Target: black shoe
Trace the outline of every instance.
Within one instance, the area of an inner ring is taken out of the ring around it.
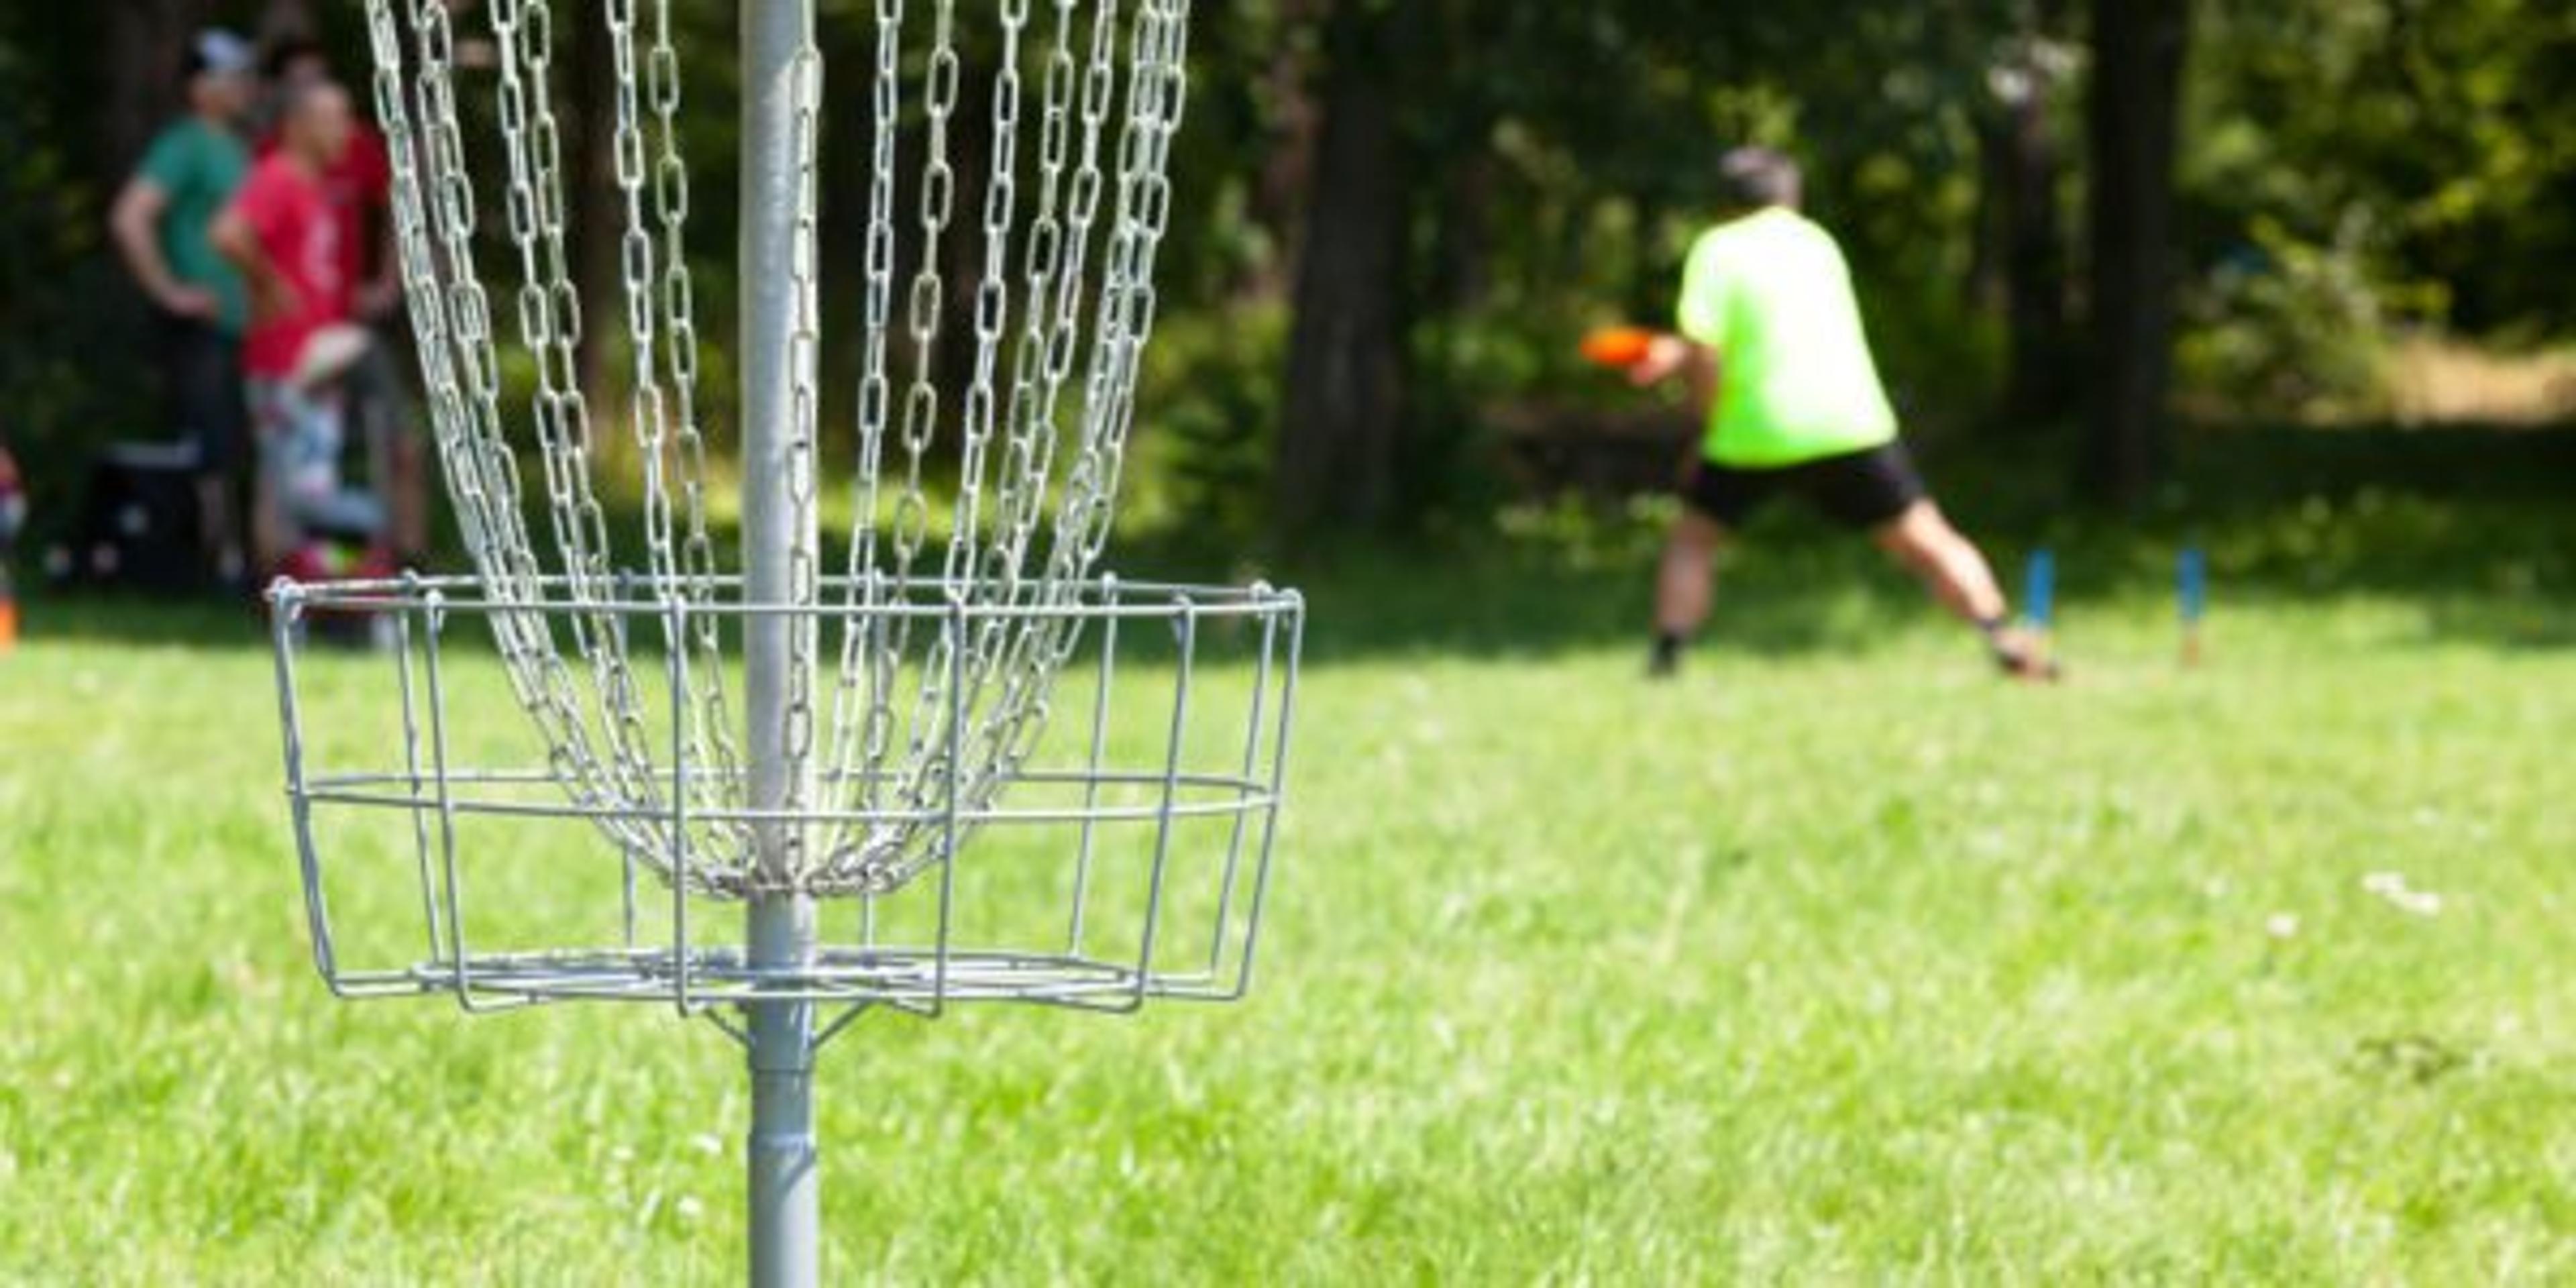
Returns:
[[[1666,680],[1677,677],[1682,649],[1682,640],[1666,637],[1657,640],[1650,654],[1645,676],[1650,680]]]
[[[2048,654],[2045,643],[2029,632],[2006,627],[1990,635],[1993,657],[2000,671],[2008,678],[2027,683],[2055,683],[2063,679],[2062,667]]]

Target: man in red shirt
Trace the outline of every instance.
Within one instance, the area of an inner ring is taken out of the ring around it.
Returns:
[[[323,192],[339,226],[345,315],[372,325],[387,318],[398,303],[400,283],[389,237],[392,176],[389,151],[383,137],[363,120],[353,120],[346,146],[319,174]],[[325,50],[313,40],[296,38],[274,45],[263,62],[277,110],[258,140],[255,157],[264,161],[283,149],[286,105],[301,90],[336,82]]]
[[[359,119],[339,160],[321,173],[323,191],[339,224],[347,315],[368,329],[376,341],[345,380],[346,419],[365,444],[370,481],[387,503],[392,547],[407,559],[419,557],[428,543],[428,505],[425,448],[386,327],[400,306],[402,291],[398,253],[392,237],[390,152],[381,134]],[[284,103],[303,88],[336,81],[326,49],[310,38],[291,38],[273,46],[264,62],[277,114],[262,133],[257,153],[264,159],[282,144]]]
[[[341,489],[339,460],[345,436],[338,380],[366,347],[352,322],[341,223],[332,209],[324,178],[344,155],[356,121],[348,93],[338,85],[321,83],[296,87],[288,96],[277,151],[256,165],[234,201],[217,220],[211,235],[216,248],[238,268],[249,290],[252,316],[242,355],[261,455],[261,497],[254,510],[263,561],[272,566],[314,534],[374,538],[383,528],[382,505],[372,496]]]

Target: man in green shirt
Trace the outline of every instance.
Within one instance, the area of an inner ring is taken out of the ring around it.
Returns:
[[[1801,179],[1794,162],[1768,149],[1741,148],[1725,155],[1720,166],[1732,210],[1701,238],[1690,255],[1678,312],[1679,334],[1658,336],[1630,374],[1639,386],[1685,377],[1706,413],[1707,430],[1684,476],[1685,511],[1669,538],[1659,576],[1653,674],[1671,675],[1688,639],[1708,617],[1716,553],[1756,510],[1778,495],[1796,496],[1845,526],[1862,532],[1918,576],[1944,606],[1980,631],[1998,665],[2017,678],[2042,678],[2049,668],[2031,639],[2009,625],[2007,604],[1986,560],[1932,502],[1902,442],[1866,338],[1846,262],[1831,234],[1799,213]]]
[[[248,429],[238,343],[248,319],[247,297],[238,275],[212,246],[208,230],[248,174],[249,153],[236,128],[251,103],[254,55],[249,43],[228,32],[210,29],[194,37],[185,54],[187,113],[159,134],[115,202],[110,223],[115,242],[134,280],[155,306],[171,404],[179,435],[196,447],[202,544],[219,580],[238,581],[247,567],[235,514],[234,481]]]

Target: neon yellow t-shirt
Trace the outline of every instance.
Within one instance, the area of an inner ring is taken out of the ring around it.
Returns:
[[[1687,338],[1717,350],[1721,363],[1720,391],[1702,450],[1709,462],[1737,468],[1778,468],[1879,447],[1897,438],[1897,423],[1867,343],[1847,264],[1830,233],[1792,210],[1775,207],[1717,226],[1700,237],[1689,258],[1679,309],[1679,331]]]

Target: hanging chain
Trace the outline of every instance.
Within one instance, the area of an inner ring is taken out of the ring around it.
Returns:
[[[1048,352],[1059,326],[1059,298],[1080,292],[1081,239],[1088,236],[1088,218],[1078,233],[1068,280],[1061,201],[1064,173],[1071,159],[1073,109],[1082,81],[1074,59],[1075,0],[1055,0],[1057,24],[1042,83],[1036,207],[1025,254],[1025,323],[1014,349],[1007,444],[996,533],[981,576],[995,599],[1022,610],[1042,596],[1042,587],[1023,576],[1030,540],[1044,511],[1057,431],[1055,391],[1047,386]],[[970,754],[970,763],[988,767],[987,776],[1015,774],[1017,764],[1003,763],[1014,727],[1046,721],[1051,677],[1039,671],[1046,630],[1019,629],[1012,634],[1005,653],[992,660],[1003,686]]]
[[[1170,192],[1166,171],[1185,96],[1188,0],[1147,0],[1138,7],[1130,39],[1127,112],[1117,144],[1116,206],[1096,316],[1079,445],[1058,505],[1054,543],[1036,602],[1059,606],[1080,595],[1107,539],[1129,434],[1141,355],[1154,323],[1157,302],[1152,282],[1157,249],[1168,230]],[[1072,618],[1039,611],[1004,613],[1018,634],[1000,655],[984,649],[972,695],[946,693],[947,649],[968,645],[942,637],[925,664],[902,800],[917,812],[942,799],[949,757],[958,758],[962,808],[982,808],[1015,776],[1044,727],[1053,680],[1079,641]],[[1080,229],[1074,243],[1087,242],[1104,185],[1098,150],[1116,97],[1116,3],[1101,0],[1081,104],[1087,128],[1082,164],[1074,176],[1070,223]],[[854,869],[861,889],[898,887],[940,856],[927,837],[901,828],[880,828]],[[1072,281],[1057,293],[1065,340],[1049,353],[1048,371],[1070,378],[1081,299],[1079,252],[1067,252]],[[933,720],[945,710],[980,710],[974,726],[947,727]],[[1000,694],[986,705],[979,696],[997,670],[1001,673]],[[963,587],[951,578],[951,593],[992,594],[991,586]],[[1044,495],[1045,477],[1021,482]]]
[[[788,348],[791,394],[786,480],[790,509],[789,602],[795,614],[788,621],[789,652],[783,749],[789,765],[811,764],[815,731],[813,692],[818,621],[807,609],[819,603],[820,585],[815,533],[820,415],[818,379],[821,333],[819,292],[820,144],[823,63],[810,31],[793,67],[793,146],[797,169],[797,194],[790,254],[791,292],[795,317]],[[800,826],[786,830],[782,867],[800,885],[809,874],[807,829]],[[812,775],[790,773],[783,809],[798,815],[812,807]]]
[[[954,209],[956,178],[949,159],[949,126],[958,101],[961,67],[955,43],[954,0],[935,0],[933,48],[928,60],[924,88],[926,161],[921,183],[919,263],[910,288],[907,319],[915,367],[902,412],[901,439],[906,455],[906,474],[891,523],[898,582],[906,582],[927,535],[928,507],[923,491],[923,460],[934,438],[941,412],[936,366],[946,297],[939,258]]]
[[[1181,123],[1187,85],[1187,34],[1191,0],[1141,0],[1134,37],[1129,109],[1120,148],[1118,213],[1100,307],[1097,358],[1106,358],[1105,372],[1096,366],[1081,455],[1065,487],[1057,546],[1043,582],[1043,603],[1059,605],[1080,594],[1109,537],[1126,445],[1132,430],[1137,381],[1157,310],[1154,280],[1157,252],[1168,231],[1171,193],[1167,176],[1171,144]],[[1079,643],[1077,619],[1041,617],[1020,641],[1028,650],[1014,661],[1023,691],[1016,706],[1004,703],[984,729],[988,770],[979,790],[995,794],[1017,774],[1044,729],[1052,681]]]
[[[446,0],[416,0],[411,9],[419,116],[417,147],[409,113],[398,109],[385,116],[396,179],[396,222],[433,411],[452,494],[482,517],[465,528],[470,541],[479,529],[484,545],[470,549],[495,599],[517,605],[542,605],[545,592],[518,503],[523,494],[516,459],[503,433],[501,370],[489,297],[476,276],[472,244],[477,215],[454,89],[455,32]],[[597,809],[618,798],[616,785],[593,751],[575,685],[557,650],[547,615],[532,607],[494,615],[495,638],[514,695],[546,740],[550,772],[577,804]],[[389,5],[377,3],[371,25],[381,69],[399,69],[403,60]],[[647,837],[629,824],[611,820],[605,830],[629,849]],[[437,233],[435,249],[425,225]]]
[[[640,50],[637,0],[604,0],[613,74],[613,171],[625,214],[619,260],[633,378],[631,413],[643,478],[642,503],[648,565],[655,597],[703,604],[712,595],[712,545],[705,540],[703,440],[695,422],[695,335],[684,240],[688,187],[674,135],[680,99],[679,65],[669,38],[667,0],[656,0],[653,43],[648,54]],[[724,716],[720,621],[699,613],[690,620],[694,640],[673,640],[672,647],[696,648],[689,682],[706,696],[685,703],[692,758],[699,764],[715,763],[720,772],[691,775],[692,795],[701,814],[721,806],[728,733],[711,740],[710,719]],[[738,827],[707,829],[719,860],[737,858],[748,844],[747,832]],[[648,73],[652,112],[662,134],[658,160],[648,152],[645,117]],[[675,472],[688,526],[686,550],[681,547],[669,478]]]
[[[942,406],[936,376],[946,297],[941,261],[947,229],[955,212],[956,175],[949,158],[949,127],[959,102],[962,68],[956,41],[955,0],[934,0],[932,48],[925,69],[926,162],[921,185],[919,263],[912,282],[907,321],[914,348],[914,372],[903,410],[901,434],[906,457],[905,483],[895,499],[891,533],[895,557],[891,580],[898,595],[908,595],[913,586],[913,568],[928,534],[928,506],[923,487],[924,458],[935,436]],[[944,622],[922,664],[905,756],[907,778],[915,782],[937,777],[942,743],[934,717],[944,705],[953,650],[959,647],[952,622]],[[899,660],[908,655],[912,625],[909,617],[892,623],[884,633],[887,646]],[[914,804],[918,788],[903,797]]]
[[[495,530],[491,496],[480,467],[478,446],[469,439],[471,423],[448,350],[442,290],[426,231],[419,163],[409,103],[404,92],[402,34],[389,0],[368,0],[366,19],[375,68],[371,81],[373,103],[387,135],[391,176],[390,202],[397,264],[404,280],[406,304],[421,345],[425,391],[434,441],[451,488],[465,545],[479,563],[505,538]]]
[[[1076,465],[1059,518],[1057,557],[1049,569],[1051,582],[1074,583],[1095,563],[1107,539],[1132,418],[1142,351],[1154,323],[1157,300],[1153,279],[1156,253],[1168,229],[1170,190],[1167,175],[1170,143],[1178,127],[1185,94],[1186,22],[1190,0],[1142,0],[1134,36],[1129,109],[1119,150],[1117,215],[1095,327],[1095,345],[1081,461]]]
[[[1060,210],[1064,173],[1070,160],[1074,99],[1081,82],[1072,50],[1077,0],[1054,0],[1058,23],[1042,82],[1036,211],[1032,219],[1024,269],[1026,302],[1024,327],[1014,353],[1001,514],[985,577],[1015,601],[1028,543],[1044,507],[1056,427],[1055,408],[1046,390],[1049,347],[1062,328],[1056,325],[1057,291],[1079,291],[1079,270],[1065,283],[1067,263],[1064,222]]]
[[[1008,280],[1011,243],[1017,209],[1016,166],[1022,82],[1018,64],[1023,33],[1028,20],[1029,0],[998,0],[998,14],[1002,27],[1002,48],[992,96],[989,164],[982,217],[984,263],[976,284],[974,313],[975,351],[971,381],[963,405],[960,481],[943,576],[954,584],[975,574],[987,455],[996,422],[996,369],[1011,304]]]
[[[990,149],[982,224],[984,258],[976,284],[973,317],[975,345],[971,379],[962,410],[959,482],[943,573],[943,583],[981,601],[990,595],[988,587],[969,585],[980,571],[978,555],[988,458],[997,420],[997,369],[1010,316],[1009,256],[1018,208],[1016,175],[1022,90],[1019,60],[1029,13],[1029,0],[999,0],[997,11],[1002,28],[1002,49],[992,91]],[[1014,625],[1007,617],[987,616],[970,625],[952,620],[945,628],[945,646],[963,652],[949,682],[962,686],[962,693],[937,689],[943,715],[960,716],[976,711],[1004,653],[1002,643]],[[948,756],[961,758],[970,775],[980,773],[983,762],[969,743],[963,718],[936,733]],[[934,655],[934,664],[945,664],[945,652]]]
[[[1045,90],[1049,106],[1041,136],[1041,198],[1030,246],[1030,309],[1015,376],[1013,503],[986,576],[1013,607],[1064,603],[1066,588],[1022,577],[1029,546],[1045,507],[1058,438],[1058,406],[1077,351],[1074,342],[1101,182],[1100,143],[1113,96],[1116,4],[1105,3],[1092,33],[1089,67],[1080,81],[1084,153],[1074,179],[1069,250],[1055,242],[1057,189],[1071,144],[1070,110],[1077,87],[1071,56],[1072,0],[1058,0],[1062,23]],[[978,734],[975,762],[988,767],[987,779],[1006,779],[1019,769],[1015,749],[1047,721],[1055,627],[1019,630],[1002,665],[1005,689]]]
[[[661,235],[663,336],[674,399],[676,450],[673,464],[681,488],[683,598],[694,607],[716,600],[719,563],[707,515],[708,451],[698,415],[699,364],[694,285],[685,239],[692,190],[680,145],[681,68],[672,29],[671,0],[654,0],[653,42],[647,65],[651,109],[656,119],[659,148],[654,167],[654,204]],[[690,749],[693,760],[714,770],[692,776],[701,811],[722,807],[731,785],[741,779],[741,755],[727,701],[722,618],[701,611],[688,619],[694,655],[688,676],[692,687]],[[739,823],[713,827],[724,843],[723,862],[740,865],[749,862],[750,831]]]
[[[830,770],[833,797],[845,808],[876,809],[882,805],[883,767],[894,733],[893,697],[899,660],[875,611],[886,602],[886,580],[878,572],[882,465],[892,392],[888,355],[896,265],[896,171],[901,122],[901,43],[906,0],[875,0],[876,36],[869,105],[871,123],[868,222],[863,258],[862,371],[857,410],[859,458],[844,607]],[[828,862],[841,862],[851,848],[855,824],[836,823],[825,847]]]
[[[896,585],[900,593],[912,590],[914,562],[924,538],[928,512],[921,476],[922,456],[934,438],[943,403],[936,380],[947,298],[943,259],[956,199],[957,177],[949,156],[949,126],[961,99],[962,63],[956,41],[954,0],[935,0],[933,46],[926,68],[924,94],[928,141],[922,193],[920,258],[912,289],[909,323],[915,344],[915,383],[907,399],[904,430],[908,470],[904,490],[896,500]],[[923,810],[940,784],[949,781],[946,766],[960,743],[948,718],[955,706],[950,692],[957,654],[966,644],[959,621],[943,616],[920,667],[906,749],[901,804],[906,810]],[[859,863],[869,884],[882,888],[893,884],[883,827]],[[908,656],[912,624],[908,618],[894,622],[887,639],[898,661]],[[964,520],[962,495],[951,521],[951,550]],[[963,593],[951,577],[935,583],[951,598]],[[892,828],[898,846],[916,839],[914,829]]]
[[[523,341],[538,360],[534,417],[569,602],[578,610],[563,617],[577,650],[589,663],[611,764],[625,797],[659,813],[659,792],[637,683],[627,662],[623,624],[597,606],[616,597],[604,512],[591,485],[592,421],[578,366],[584,323],[566,244],[568,218],[562,136],[553,105],[553,20],[550,0],[489,0],[490,20],[501,55],[497,99],[510,176],[507,207],[511,237],[520,254],[521,286],[517,297]]]
[[[908,821],[945,802],[953,772],[960,811],[980,812],[1019,774],[1049,717],[1051,690],[1081,631],[1072,615],[1108,538],[1158,300],[1152,283],[1172,199],[1166,170],[1185,95],[1189,0],[990,0],[999,27],[979,218],[961,223],[952,132],[965,78],[956,0],[929,0],[929,21],[913,21],[912,0],[868,0],[876,25],[865,147],[868,157],[851,543],[826,744],[816,748],[817,618],[801,612],[790,628],[786,755],[822,771],[797,777],[790,813],[901,815],[876,825],[836,823],[817,850],[792,830],[787,879],[812,892],[888,891],[939,858],[938,830]],[[618,843],[699,890],[743,892],[754,879],[745,825],[702,822],[677,852],[646,823],[668,781],[654,764],[617,604],[627,601],[594,478],[593,424],[576,363],[586,321],[572,280],[562,139],[552,100],[556,0],[483,0],[500,55],[491,74],[498,131],[500,232],[517,270],[510,300],[535,385],[529,420],[562,578],[547,578],[535,552],[508,417],[492,300],[477,276],[477,175],[463,142],[451,0],[365,0],[378,106],[395,164],[393,224],[439,456],[468,550],[498,605],[492,624],[511,689],[547,743],[549,771]],[[644,573],[662,602],[718,606],[726,592],[711,532],[694,291],[685,238],[691,192],[681,144],[682,70],[669,0],[582,0],[595,5],[616,79],[602,116],[611,129],[620,286],[633,389],[622,407],[640,460]],[[797,532],[812,532],[820,480],[820,233],[823,60],[810,35],[794,67],[795,196],[787,501]],[[686,754],[706,764],[689,789],[701,815],[740,809],[747,782],[727,709],[724,612],[689,614]],[[952,238],[981,237],[963,387],[942,389]],[[946,530],[935,534],[925,475],[944,422],[955,426],[958,476]],[[788,592],[796,606],[819,601],[820,572],[810,537],[792,553]],[[977,611],[915,630],[896,607],[958,602]],[[921,148],[917,195],[897,172],[908,132]],[[906,124],[907,75],[919,76],[918,116]],[[919,571],[934,534],[944,546],[936,573]],[[587,695],[567,660],[588,663]]]
[[[644,481],[642,502],[648,564],[657,587],[675,584],[679,573],[670,491],[665,480],[669,417],[657,343],[660,320],[656,301],[657,247],[647,227],[647,154],[642,119],[640,72],[636,36],[636,0],[604,0],[613,75],[613,172],[624,214],[619,261],[632,369],[631,418]]]

